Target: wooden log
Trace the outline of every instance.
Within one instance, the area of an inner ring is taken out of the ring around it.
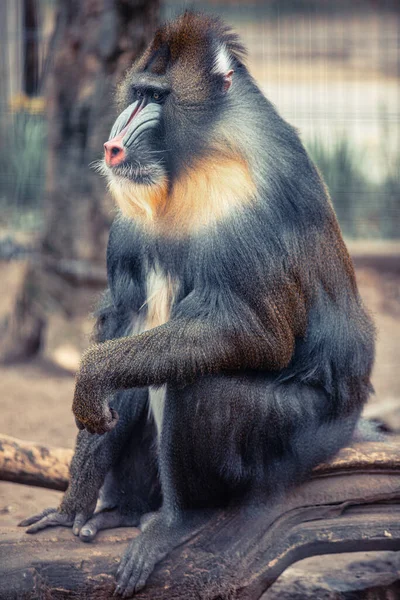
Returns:
[[[47,447],[37,443],[19,440],[2,434],[0,438],[0,480],[9,481],[64,491],[68,487],[69,465],[74,451],[68,449]]]
[[[51,447],[1,434],[0,439],[0,480],[9,481],[64,491],[68,484],[69,466],[73,453],[71,449]],[[398,443],[400,446],[400,438],[394,436],[388,438],[386,442],[367,443],[359,443],[341,450],[335,458],[328,463],[318,466],[314,473],[318,477],[340,471],[353,470],[368,472],[379,470],[382,465],[387,470],[390,466],[394,470],[400,469],[400,456],[393,449]],[[392,451],[388,452],[389,447]]]
[[[387,443],[365,443],[343,450],[331,464],[315,471],[313,478],[273,505],[217,512],[200,532],[176,549],[156,568],[145,589],[135,597],[139,600],[229,599],[258,600],[284,569],[297,560],[317,554],[371,550],[400,550],[400,444],[397,439]],[[101,532],[93,544],[84,544],[67,529],[54,528],[30,537],[15,528],[1,531],[0,555],[7,558],[0,563],[0,599],[39,598],[53,599],[82,598],[86,600],[111,598],[114,587],[114,574],[118,561],[128,542],[138,531],[134,529],[123,529]]]
[[[63,491],[67,488],[69,473],[68,469],[73,453],[71,449],[49,447],[33,442],[18,439],[0,433],[0,480],[8,481]],[[400,439],[394,436],[383,442],[364,444],[360,443],[341,450],[333,460],[316,468],[315,475],[319,477],[342,471],[353,470],[371,472],[378,470],[383,465],[387,470],[390,466],[394,470],[400,469],[400,453],[388,452],[388,447],[393,448],[400,443]]]

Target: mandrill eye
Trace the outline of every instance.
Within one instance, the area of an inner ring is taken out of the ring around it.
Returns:
[[[141,90],[137,90],[136,93],[137,97],[139,98],[143,98],[144,94]]]
[[[152,99],[156,102],[159,103],[163,101],[164,97],[162,93],[154,91],[152,95]]]

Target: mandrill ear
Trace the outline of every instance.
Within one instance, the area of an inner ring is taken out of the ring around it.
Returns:
[[[221,44],[218,48],[215,55],[214,59],[214,63],[212,73],[219,76],[222,76],[223,83],[222,88],[223,93],[226,93],[232,85],[232,76],[235,71],[231,68],[232,64],[232,58],[228,49],[225,44]]]
[[[228,91],[232,84],[232,78],[234,71],[235,70],[231,69],[223,76],[223,92],[225,93]]]

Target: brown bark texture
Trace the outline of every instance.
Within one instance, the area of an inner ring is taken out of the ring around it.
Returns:
[[[71,287],[71,282],[64,278],[58,269],[46,269],[50,261],[85,261],[104,268],[106,244],[109,226],[113,216],[113,206],[107,194],[104,182],[90,167],[92,162],[102,157],[103,146],[116,115],[114,107],[114,92],[116,85],[130,65],[151,39],[159,19],[159,0],[59,0],[54,38],[49,47],[51,52],[45,88],[48,123],[48,153],[44,210],[44,229],[40,250],[43,260],[33,262],[24,282],[13,313],[5,322],[0,347],[0,361],[7,362],[30,357],[41,349],[44,336],[47,312],[60,308],[73,314],[77,307],[63,305],[72,294],[60,292],[60,286]]]

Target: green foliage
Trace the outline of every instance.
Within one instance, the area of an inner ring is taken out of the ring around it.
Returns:
[[[0,143],[0,204],[2,211],[2,218],[15,227],[31,228],[37,226],[37,221],[41,219],[41,210],[44,191],[46,158],[46,123],[43,115],[21,110],[11,115],[10,120],[6,133]]]
[[[400,151],[390,160],[385,160],[385,167],[376,182],[369,176],[367,164],[371,164],[371,158],[368,162],[365,155],[344,136],[340,136],[334,143],[328,144],[320,138],[314,138],[306,144],[308,150],[323,176],[328,187],[343,233],[347,236],[357,238],[398,238],[400,230],[400,179],[398,166],[400,162]],[[374,160],[385,156],[385,139],[382,135],[381,148]]]

